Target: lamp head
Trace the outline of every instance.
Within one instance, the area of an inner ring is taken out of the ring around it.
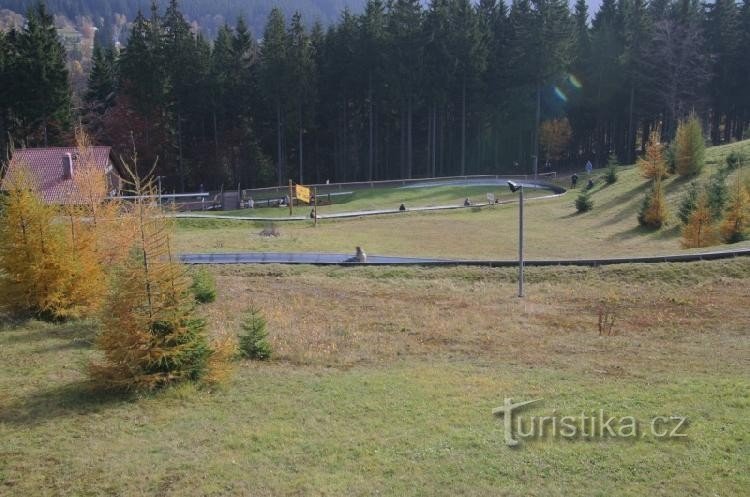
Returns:
[[[522,188],[522,185],[517,183],[513,181],[507,181],[507,183],[511,191],[511,192],[515,193],[516,192]]]

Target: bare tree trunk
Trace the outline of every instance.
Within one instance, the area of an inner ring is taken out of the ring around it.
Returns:
[[[413,140],[412,125],[413,117],[412,100],[412,96],[410,93],[408,101],[407,128],[407,178],[412,178],[413,160]]]
[[[426,168],[427,174],[430,175],[432,159],[432,107],[430,107],[428,111],[427,119],[426,142]]]
[[[368,136],[369,140],[368,157],[368,180],[372,181],[374,172],[374,110],[372,84],[372,71],[370,70],[368,77],[368,100],[369,104],[368,106],[369,114],[368,118],[369,122],[369,131]]]
[[[277,186],[283,186],[283,173],[282,169],[283,165],[282,148],[282,135],[281,110],[281,106],[280,101],[277,100],[276,104],[277,110]]]
[[[180,184],[181,192],[185,192],[185,176],[183,166],[183,158],[182,135],[182,125],[181,114],[179,110],[177,113],[178,135],[178,173],[180,177]]]
[[[635,90],[634,84],[631,81],[630,90],[628,118],[627,141],[627,151],[625,159],[627,164],[632,164],[634,160],[633,154],[635,146],[635,133],[634,112]]]
[[[405,124],[406,120],[406,116],[404,111],[402,109],[400,117],[400,124],[399,128],[400,134],[400,154],[399,161],[400,175],[399,173],[400,178],[404,178],[406,174],[406,126]]]
[[[303,134],[302,111],[301,107],[300,105],[299,112],[298,142],[299,152],[298,150],[299,168],[299,184],[304,184],[303,177],[303,168],[304,164],[303,159]]]
[[[534,178],[537,178],[538,174],[538,162],[539,140],[539,134],[541,111],[541,82],[538,82],[537,86],[536,99],[535,127],[533,131],[533,143],[532,150],[533,170]]]
[[[432,114],[432,151],[431,174],[432,177],[436,177],[437,150],[437,143],[436,145],[437,138],[437,134],[436,130],[437,126],[437,109],[435,105],[433,105]]]
[[[212,110],[213,130],[213,134],[215,149],[215,158],[217,167],[220,161],[219,155],[218,127],[216,111],[215,108]]]
[[[461,168],[461,176],[464,176],[466,173],[466,79],[464,76],[462,83],[462,105],[461,128],[461,156],[460,160]]]

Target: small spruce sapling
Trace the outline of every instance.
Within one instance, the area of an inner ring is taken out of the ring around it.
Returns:
[[[267,322],[258,309],[254,308],[250,308],[245,314],[241,327],[243,332],[239,337],[239,348],[242,356],[249,359],[262,360],[266,360],[270,358],[272,350],[267,337]]]

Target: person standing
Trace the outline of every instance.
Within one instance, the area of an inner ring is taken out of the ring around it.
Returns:
[[[366,254],[360,246],[356,246],[356,252],[355,257],[357,262],[360,263],[366,263],[367,261],[367,256]]]

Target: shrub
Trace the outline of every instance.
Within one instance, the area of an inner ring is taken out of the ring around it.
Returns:
[[[678,174],[682,176],[695,175],[701,171],[705,163],[705,142],[700,121],[696,115],[692,114],[686,121],[680,122],[677,131],[675,139],[675,169]]]
[[[245,314],[241,327],[243,332],[239,337],[239,348],[242,356],[249,359],[264,360],[270,358],[271,352],[271,347],[267,337],[267,322],[258,309],[254,308],[250,308]]]
[[[646,149],[646,153],[644,157],[639,159],[637,163],[643,177],[647,179],[662,179],[667,176],[667,166],[664,157],[664,147],[659,140],[659,133],[653,132],[650,137]]]
[[[675,146],[673,142],[670,146],[666,147],[665,154],[665,160],[668,174],[674,174],[676,171]]]
[[[214,302],[216,298],[216,286],[214,277],[210,272],[202,268],[193,272],[191,290],[197,302],[202,304]]]
[[[730,171],[739,168],[742,164],[744,160],[743,156],[740,152],[736,151],[731,151],[727,156],[725,160],[726,164],[726,168]]]
[[[645,227],[656,229],[661,228],[665,221],[667,214],[665,200],[660,180],[655,182],[651,190],[647,193],[638,216],[639,224]]]
[[[691,182],[686,193],[684,195],[681,200],[678,211],[678,216],[683,225],[688,223],[690,216],[694,211],[697,205],[699,196],[699,188],[697,182]]]
[[[272,222],[266,224],[259,234],[260,236],[267,237],[280,237],[281,233],[278,227]]]
[[[617,167],[620,165],[615,154],[611,154],[609,158],[607,166],[607,170],[604,177],[606,185],[610,185],[616,183],[618,178],[617,171]]]
[[[695,211],[691,215],[688,222],[683,229],[682,236],[682,246],[685,248],[696,248],[714,245],[717,241],[716,229],[714,227],[706,193],[705,192],[700,195]]]
[[[577,212],[582,213],[587,212],[593,209],[593,200],[591,200],[589,191],[584,189],[578,196],[575,201],[575,205]]]
[[[722,172],[718,172],[712,175],[706,187],[707,199],[712,218],[714,220],[720,219],[729,200],[729,191],[726,182],[726,175]]]

